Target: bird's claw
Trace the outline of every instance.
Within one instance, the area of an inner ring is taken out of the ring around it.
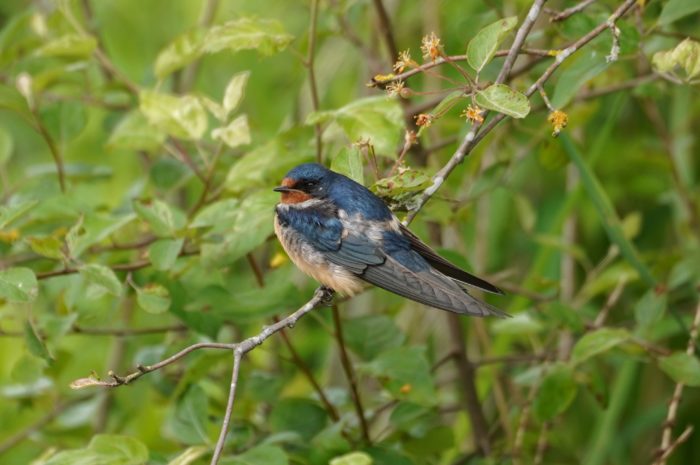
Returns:
[[[322,305],[329,306],[332,302],[335,292],[333,289],[326,286],[321,286],[320,285],[319,290],[322,294],[319,303]]]

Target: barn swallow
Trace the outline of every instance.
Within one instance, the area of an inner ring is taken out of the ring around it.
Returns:
[[[286,252],[297,267],[327,287],[350,296],[360,291],[366,282],[407,298],[436,308],[460,314],[479,316],[494,315],[503,317],[505,313],[471,296],[464,286],[471,286],[491,293],[504,294],[499,288],[461,269],[436,253],[403,225],[382,200],[365,187],[349,178],[315,163],[306,163],[298,166],[289,171],[276,191],[281,193],[281,201],[277,204],[274,225],[276,234]]]

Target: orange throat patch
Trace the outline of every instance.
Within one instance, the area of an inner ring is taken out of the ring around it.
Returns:
[[[303,202],[312,198],[310,195],[304,192],[296,190],[287,192],[283,192],[281,196],[281,202],[285,204],[295,204]]]

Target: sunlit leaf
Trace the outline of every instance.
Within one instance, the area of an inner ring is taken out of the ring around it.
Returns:
[[[155,75],[161,80],[174,71],[183,67],[190,63],[200,56],[202,52],[202,46],[204,34],[201,30],[195,29],[184,34],[173,41],[164,48],[158,55],[155,62]]]
[[[217,128],[212,131],[212,138],[220,140],[230,147],[233,148],[243,145],[250,144],[251,140],[250,135],[250,130],[248,124],[248,120],[246,115],[240,115],[225,127]]]
[[[184,219],[181,214],[177,212],[168,204],[158,199],[153,199],[149,201],[134,201],[133,206],[136,213],[140,218],[148,223],[155,234],[162,237],[172,237],[178,229],[184,226]]]
[[[149,257],[154,267],[159,270],[169,270],[175,263],[184,243],[184,239],[160,239],[152,244],[149,248]]]
[[[517,23],[517,17],[511,16],[497,21],[481,29],[470,41],[467,48],[467,57],[469,65],[478,72],[482,70],[486,64],[488,64],[493,57],[498,47],[510,31],[514,28]]]
[[[216,53],[224,50],[237,51],[248,49],[254,49],[265,55],[269,55],[285,49],[294,38],[285,32],[282,24],[278,21],[270,19],[243,18],[234,20],[221,25],[214,26],[207,32],[203,42],[202,49],[208,53]]]
[[[249,71],[244,71],[233,76],[225,89],[223,101],[223,107],[226,116],[237,108],[243,97],[245,89],[250,73]]]
[[[199,99],[191,95],[177,96],[150,91],[142,91],[139,95],[140,104],[139,108],[153,126],[175,137],[190,140],[196,140],[201,139],[207,128],[207,117],[206,112]]]
[[[505,85],[499,84],[494,84],[481,91],[478,91],[475,98],[476,103],[481,107],[503,113],[514,118],[524,118],[529,113],[530,109],[529,101],[525,95],[512,89]]]
[[[174,458],[169,461],[167,465],[189,465],[193,463],[202,456],[210,450],[207,446],[191,446]]]
[[[0,297],[11,302],[30,302],[36,299],[38,292],[38,283],[34,273],[30,268],[17,267],[15,268],[8,268],[0,271]]]
[[[38,254],[48,258],[59,260],[63,258],[63,251],[62,253],[63,242],[54,236],[33,236],[26,239],[32,250]]]
[[[333,158],[330,169],[349,177],[360,184],[364,184],[364,173],[362,161],[362,156],[356,147],[349,148],[345,147]]]
[[[88,35],[69,34],[57,38],[50,41],[38,49],[37,53],[42,56],[53,57],[79,58],[80,59],[89,58],[97,46],[97,42],[95,38]]]
[[[166,312],[170,306],[171,302],[170,294],[166,288],[159,284],[150,284],[140,288],[136,286],[137,300],[138,305],[144,310],[149,313],[158,314]]]
[[[374,462],[371,456],[370,456],[364,452],[359,452],[355,451],[332,459],[331,460],[328,465],[373,465]]]
[[[134,150],[154,151],[163,145],[166,137],[165,133],[150,126],[144,114],[138,111],[131,111],[124,116],[114,128],[107,143],[107,147]]]
[[[88,283],[115,296],[119,296],[122,290],[122,286],[121,282],[110,268],[103,265],[93,263],[85,265],[80,268],[80,273]]]

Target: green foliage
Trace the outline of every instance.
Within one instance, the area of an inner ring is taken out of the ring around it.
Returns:
[[[317,160],[372,189],[403,219],[427,193],[431,195],[410,228],[444,257],[505,289],[506,295],[474,295],[513,315],[505,319],[458,319],[383,291],[369,289],[352,298],[336,295],[340,324],[324,305],[243,357],[221,465],[418,465],[526,463],[647,464],[661,445],[662,430],[668,423],[674,440],[688,425],[697,428],[700,361],[689,340],[700,295],[700,196],[698,159],[700,50],[696,31],[700,13],[697,1],[636,2],[612,27],[606,21],[622,2],[597,2],[564,20],[550,22],[542,10],[508,76],[496,85],[509,47],[533,2],[326,2],[174,0],[58,1],[3,2],[0,9],[0,464],[204,465],[210,462],[226,411],[232,360],[227,351],[196,350],[125,385],[125,375],[148,369],[192,344],[240,342],[308,302],[316,285],[293,266],[273,236],[274,191],[288,170],[298,164]],[[694,435],[671,452],[669,465],[700,462]],[[492,131],[467,140],[476,121],[488,128],[494,116],[504,118]],[[685,386],[672,422],[666,420],[677,382]],[[597,27],[601,32],[575,52],[569,47]],[[555,68],[531,97],[524,94],[551,66]],[[386,54],[388,36],[402,51],[398,58]],[[377,3],[386,7],[388,25],[378,19]],[[566,9],[565,2],[547,2],[549,9]],[[482,440],[489,441],[490,453],[482,457]],[[435,31],[422,40],[417,31]]]

